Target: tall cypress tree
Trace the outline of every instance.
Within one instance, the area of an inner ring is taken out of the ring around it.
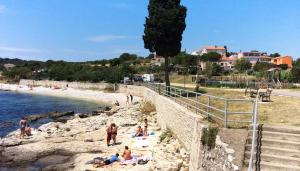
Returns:
[[[179,52],[180,54],[181,48],[182,34],[186,27],[185,21],[187,8],[180,4],[180,0],[149,0],[148,11],[148,17],[146,17],[144,33],[143,37],[144,43],[144,47],[152,53],[156,53],[156,54],[165,58],[165,77],[166,85],[168,86],[170,85],[169,74],[169,58],[176,56]]]

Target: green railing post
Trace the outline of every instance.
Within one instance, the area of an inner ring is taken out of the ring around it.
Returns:
[[[211,110],[210,105],[211,107],[211,98],[212,97],[208,96],[208,104],[207,107],[208,105],[207,110],[208,115],[207,113],[208,116],[207,116],[209,120]]]
[[[228,107],[228,101],[229,100],[225,99],[225,108],[224,112],[225,116],[224,121],[224,127],[227,128],[228,124],[227,126],[227,121]]]

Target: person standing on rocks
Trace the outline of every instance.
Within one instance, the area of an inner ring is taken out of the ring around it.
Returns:
[[[126,103],[127,106],[129,103],[129,95],[127,95],[126,98],[127,98]]]
[[[26,133],[26,128],[28,127],[28,123],[27,118],[23,117],[20,121],[19,124],[21,133],[20,134],[20,138],[24,138],[24,136]]]
[[[110,144],[110,141],[113,140],[115,146],[116,142],[117,131],[117,127],[115,123],[113,123],[106,129],[107,135],[107,146],[111,145]]]
[[[116,140],[118,128],[114,122],[112,125],[112,133],[113,145],[116,145]]]
[[[130,94],[131,105],[133,102],[133,96],[134,95]]]

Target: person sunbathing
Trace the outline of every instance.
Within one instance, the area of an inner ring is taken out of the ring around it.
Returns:
[[[136,131],[135,137],[138,137],[143,136],[143,128],[142,130],[141,126],[138,126],[137,130]]]
[[[131,151],[128,146],[125,146],[125,149],[122,156],[124,159],[125,160],[131,160],[132,159],[131,152]]]
[[[109,165],[119,160],[119,155],[117,152],[116,154],[111,156],[110,159],[108,159],[102,162],[94,164],[94,167],[98,168],[99,167],[106,166],[104,165]]]

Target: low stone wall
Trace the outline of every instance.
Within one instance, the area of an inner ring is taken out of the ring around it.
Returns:
[[[48,87],[59,86],[57,87],[63,88],[67,86],[68,84],[68,87],[78,89],[96,89],[103,90],[109,88],[113,88],[113,85],[106,83],[96,83],[78,82],[73,82],[61,81],[43,80],[33,80],[21,79],[19,83],[21,85],[41,86]]]
[[[221,140],[220,136],[224,136],[223,134],[219,134],[217,139],[215,149],[209,150],[202,145],[201,138],[203,131],[203,129],[208,127],[208,123],[204,121],[202,117],[188,110],[184,107],[180,105],[168,98],[160,95],[152,90],[142,86],[123,85],[118,87],[120,92],[142,97],[145,101],[149,101],[156,106],[157,116],[157,122],[163,129],[168,128],[170,129],[179,141],[180,141],[190,154],[190,171],[207,170],[241,170],[242,166],[243,158],[243,153],[239,153],[237,158],[235,151],[244,151],[244,141],[237,142],[239,146],[233,150]],[[226,129],[226,133],[227,132],[234,134],[235,130]]]

